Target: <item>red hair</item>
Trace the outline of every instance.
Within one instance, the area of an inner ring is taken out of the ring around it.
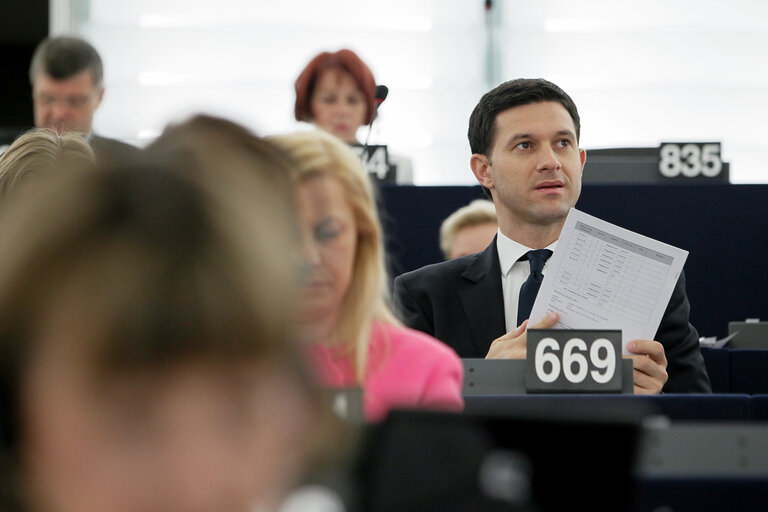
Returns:
[[[373,74],[369,68],[352,50],[342,49],[336,52],[323,52],[314,57],[303,70],[295,82],[296,97],[295,108],[295,118],[299,121],[312,121],[311,100],[319,76],[324,72],[330,70],[344,71],[352,76],[364,96],[367,106],[365,124],[370,123],[374,114],[374,100],[376,84]]]

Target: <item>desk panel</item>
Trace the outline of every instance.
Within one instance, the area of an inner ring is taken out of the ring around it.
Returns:
[[[674,421],[747,421],[751,419],[749,395],[725,394],[712,395],[682,394],[670,394],[668,395],[510,395],[506,396],[496,395],[465,396],[465,414],[513,414],[517,411],[543,413],[550,411],[602,415],[608,412],[620,413],[624,416],[641,419],[660,414]]]

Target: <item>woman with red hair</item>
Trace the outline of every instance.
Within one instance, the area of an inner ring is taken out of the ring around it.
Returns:
[[[356,131],[362,126],[371,122],[375,112],[374,98],[376,86],[374,77],[368,66],[351,50],[343,49],[336,52],[323,52],[314,57],[300,74],[295,84],[296,90],[295,116],[297,120],[309,122],[349,143],[357,143]]]
[[[375,101],[376,83],[372,72],[356,53],[348,49],[342,49],[335,52],[322,52],[314,57],[301,72],[295,83],[296,99],[294,112],[296,120],[312,123],[317,127],[334,135],[348,144],[358,145],[357,131],[361,127],[370,123],[376,115]],[[412,166],[410,160],[401,156],[397,156],[388,152],[389,164],[394,164],[397,183],[412,183]]]

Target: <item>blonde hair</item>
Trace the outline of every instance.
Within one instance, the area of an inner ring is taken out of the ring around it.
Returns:
[[[352,281],[344,297],[335,334],[346,346],[354,363],[358,381],[362,382],[365,371],[372,324],[374,320],[394,325],[401,325],[388,306],[389,294],[382,234],[373,187],[358,158],[344,142],[325,132],[318,130],[270,137],[277,145],[287,151],[294,161],[291,171],[294,183],[299,184],[321,175],[334,177],[342,184],[348,201],[354,213],[358,234]]]
[[[76,170],[89,169],[94,166],[95,156],[93,149],[83,135],[74,132],[62,133],[46,128],[28,130],[16,139],[0,157],[0,197],[5,197],[31,178],[62,172],[71,169]]]
[[[477,199],[455,211],[445,219],[441,225],[440,232],[440,245],[445,258],[449,257],[451,249],[458,233],[463,229],[477,225],[488,223],[498,223],[497,216],[494,204],[490,201],[483,199]]]

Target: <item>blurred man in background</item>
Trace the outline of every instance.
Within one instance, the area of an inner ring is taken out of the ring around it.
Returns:
[[[82,39],[67,36],[45,38],[38,46],[33,55],[29,71],[32,88],[35,126],[39,128],[50,128],[60,132],[79,132],[87,136],[99,159],[120,162],[136,156],[138,150],[133,146],[117,140],[95,135],[92,127],[94,114],[100,105],[104,95],[102,60],[94,47]]]
[[[440,241],[441,249],[446,260],[480,252],[490,244],[497,232],[498,226],[496,211],[493,202],[482,199],[478,199],[456,210],[443,221],[440,230]]]

